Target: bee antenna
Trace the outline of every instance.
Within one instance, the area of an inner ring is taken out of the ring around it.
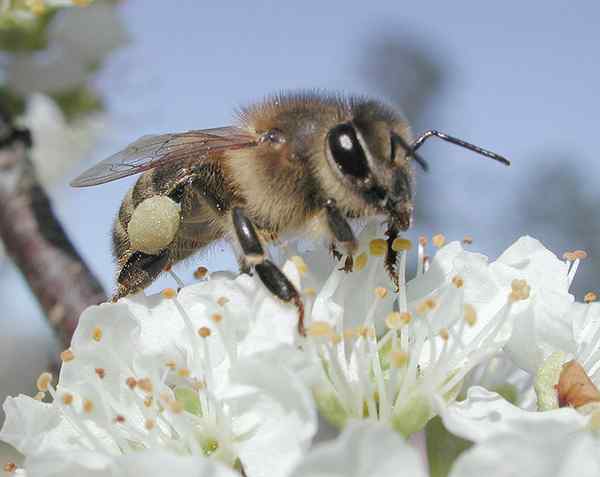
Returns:
[[[415,151],[415,147],[410,145],[399,135],[395,133],[392,133],[391,138],[393,144],[398,145],[404,150],[407,156],[412,156],[422,169],[426,172],[430,169],[426,161],[419,155]],[[392,156],[392,160],[394,159]]]
[[[491,151],[487,150],[446,134],[435,130],[429,130],[424,133],[409,146],[412,151],[416,151],[429,137],[436,137],[451,143],[462,147],[481,155],[497,161],[507,166],[510,166],[510,161],[504,157]]]

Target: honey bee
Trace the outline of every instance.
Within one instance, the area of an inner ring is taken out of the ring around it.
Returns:
[[[372,99],[302,92],[278,95],[240,110],[239,125],[178,133],[145,136],[83,173],[70,184],[75,187],[93,186],[143,172],[122,202],[113,230],[113,247],[117,265],[117,289],[113,300],[139,291],[151,284],[161,272],[219,239],[228,239],[237,250],[242,271],[254,270],[267,289],[281,300],[296,305],[299,313],[298,329],[303,334],[303,304],[298,290],[265,253],[265,244],[282,234],[301,232],[314,222],[321,224],[331,240],[331,252],[340,259],[339,246],[346,255],[345,269],[350,270],[357,243],[349,219],[381,215],[386,218],[388,250],[385,267],[396,280],[396,254],[390,246],[396,237],[411,225],[415,181],[413,162],[427,170],[427,163],[415,152],[428,138],[437,137],[508,165],[508,159],[435,130],[428,131],[413,140],[408,122],[391,107]]]

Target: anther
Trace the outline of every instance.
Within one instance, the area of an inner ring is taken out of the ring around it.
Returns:
[[[360,254],[359,254],[354,261],[354,270],[358,272],[365,268],[367,264],[368,260],[368,255],[364,252]]]
[[[94,407],[92,400],[86,399],[83,401],[83,411],[88,414],[89,414],[93,411]]]
[[[150,396],[146,398],[145,398],[143,402],[145,407],[151,407],[153,402],[153,398],[154,397]]]
[[[180,368],[177,373],[178,375],[179,376],[183,378],[187,378],[189,377],[191,373],[189,369],[187,368]]]
[[[174,360],[170,360],[165,363],[165,366],[173,370],[177,367],[176,362]]]
[[[432,237],[432,242],[435,247],[439,248],[443,247],[446,241],[445,236],[442,234],[437,234]]]
[[[17,470],[17,466],[16,464],[12,462],[7,462],[9,463],[4,464],[3,469],[4,472],[9,473],[13,473]]]
[[[370,241],[369,246],[369,251],[371,255],[376,256],[383,256],[386,254],[387,248],[387,244],[385,240],[381,239],[374,239]]]
[[[590,291],[586,293],[584,297],[584,302],[587,303],[591,303],[597,301],[598,297],[596,293],[592,291]]]
[[[219,313],[215,313],[211,315],[210,319],[215,323],[219,323],[223,320],[223,316]]]
[[[290,259],[295,265],[298,271],[298,272],[301,276],[305,275],[308,271],[308,267],[306,263],[302,257],[295,255],[290,258]]]
[[[47,372],[43,372],[45,373],[40,374],[36,382],[36,386],[38,390],[38,391],[43,392],[47,391],[50,384],[52,380],[52,374]]]
[[[169,401],[168,406],[171,412],[175,414],[178,414],[184,411],[184,404],[180,401],[176,400],[173,400]]]
[[[175,298],[177,295],[177,293],[175,289],[171,288],[165,288],[161,293],[164,298],[171,299]]]
[[[114,422],[120,424],[124,423],[126,420],[124,416],[122,415],[118,415],[114,417]]]
[[[137,381],[137,385],[140,389],[146,393],[151,394],[153,391],[153,386],[152,381],[148,378],[142,378]]]
[[[462,288],[464,285],[464,280],[461,276],[457,275],[455,275],[452,279],[452,281],[453,285],[457,288]]]
[[[401,351],[392,351],[390,354],[390,358],[392,366],[396,368],[400,368],[406,366],[408,362],[409,358],[409,354],[405,352]]]
[[[211,335],[211,331],[210,328],[206,327],[200,327],[197,332],[200,337],[205,338],[209,337]]]
[[[474,326],[476,324],[477,320],[477,316],[476,311],[473,305],[469,304],[465,304],[464,307],[464,319],[466,323],[470,326]]]
[[[530,292],[530,287],[526,280],[514,279],[511,284],[511,291],[508,298],[510,303],[512,303],[529,298]]]
[[[195,278],[200,280],[205,278],[206,277],[208,273],[208,269],[206,267],[200,266],[194,272],[194,276]]]
[[[428,242],[427,237],[423,235],[420,235],[418,239],[419,243],[422,247],[426,247]]]
[[[73,403],[74,397],[71,393],[70,393],[67,392],[62,395],[62,401],[64,405],[69,406]]]
[[[155,427],[156,423],[154,419],[146,419],[144,425],[146,429],[146,430],[150,431],[151,430]]]
[[[447,328],[443,328],[439,330],[439,335],[442,340],[447,341],[449,337],[449,332]]]
[[[172,271],[172,266],[171,264],[167,264],[163,269],[163,271],[167,273]]]
[[[588,255],[586,251],[582,250],[574,250],[573,253],[576,259],[582,260],[586,259]]]
[[[381,299],[385,298],[388,294],[388,289],[384,287],[376,287],[375,290],[375,295]]]
[[[95,368],[95,372],[97,376],[101,379],[105,379],[104,378],[106,374],[106,373],[104,368]]]
[[[133,377],[128,377],[126,380],[126,384],[129,388],[133,390],[136,387],[137,383],[136,379]]]
[[[92,334],[92,339],[97,342],[98,342],[102,339],[103,333],[102,329],[98,326],[97,326],[93,329]]]
[[[407,251],[411,250],[412,246],[412,242],[410,240],[402,238],[396,238],[392,243],[391,247],[393,251],[398,252],[403,251]]]
[[[473,243],[473,239],[472,236],[468,235],[465,235],[462,240],[462,243],[465,245],[470,245]]]
[[[73,360],[75,356],[74,357],[74,353],[69,349],[65,349],[67,350],[63,350],[60,354],[60,358],[62,362],[68,362]]]
[[[222,307],[229,302],[229,299],[226,297],[222,296],[217,299],[217,304]]]
[[[307,335],[315,337],[327,337],[331,336],[335,334],[333,329],[330,324],[324,321],[315,321],[309,325],[307,331]]]

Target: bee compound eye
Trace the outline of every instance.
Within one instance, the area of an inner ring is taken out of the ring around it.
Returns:
[[[328,135],[328,145],[333,159],[343,174],[362,179],[366,178],[369,173],[368,163],[363,149],[358,139],[356,131],[352,125],[347,123],[338,125],[331,129]]]

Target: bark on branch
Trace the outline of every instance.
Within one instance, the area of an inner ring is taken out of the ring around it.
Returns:
[[[106,295],[99,282],[83,261],[67,237],[63,228],[53,212],[50,200],[38,181],[34,167],[29,155],[31,139],[28,131],[15,128],[6,114],[0,112],[0,235],[7,253],[20,269],[51,324],[66,347],[68,347],[80,314],[86,307],[106,300]]]

